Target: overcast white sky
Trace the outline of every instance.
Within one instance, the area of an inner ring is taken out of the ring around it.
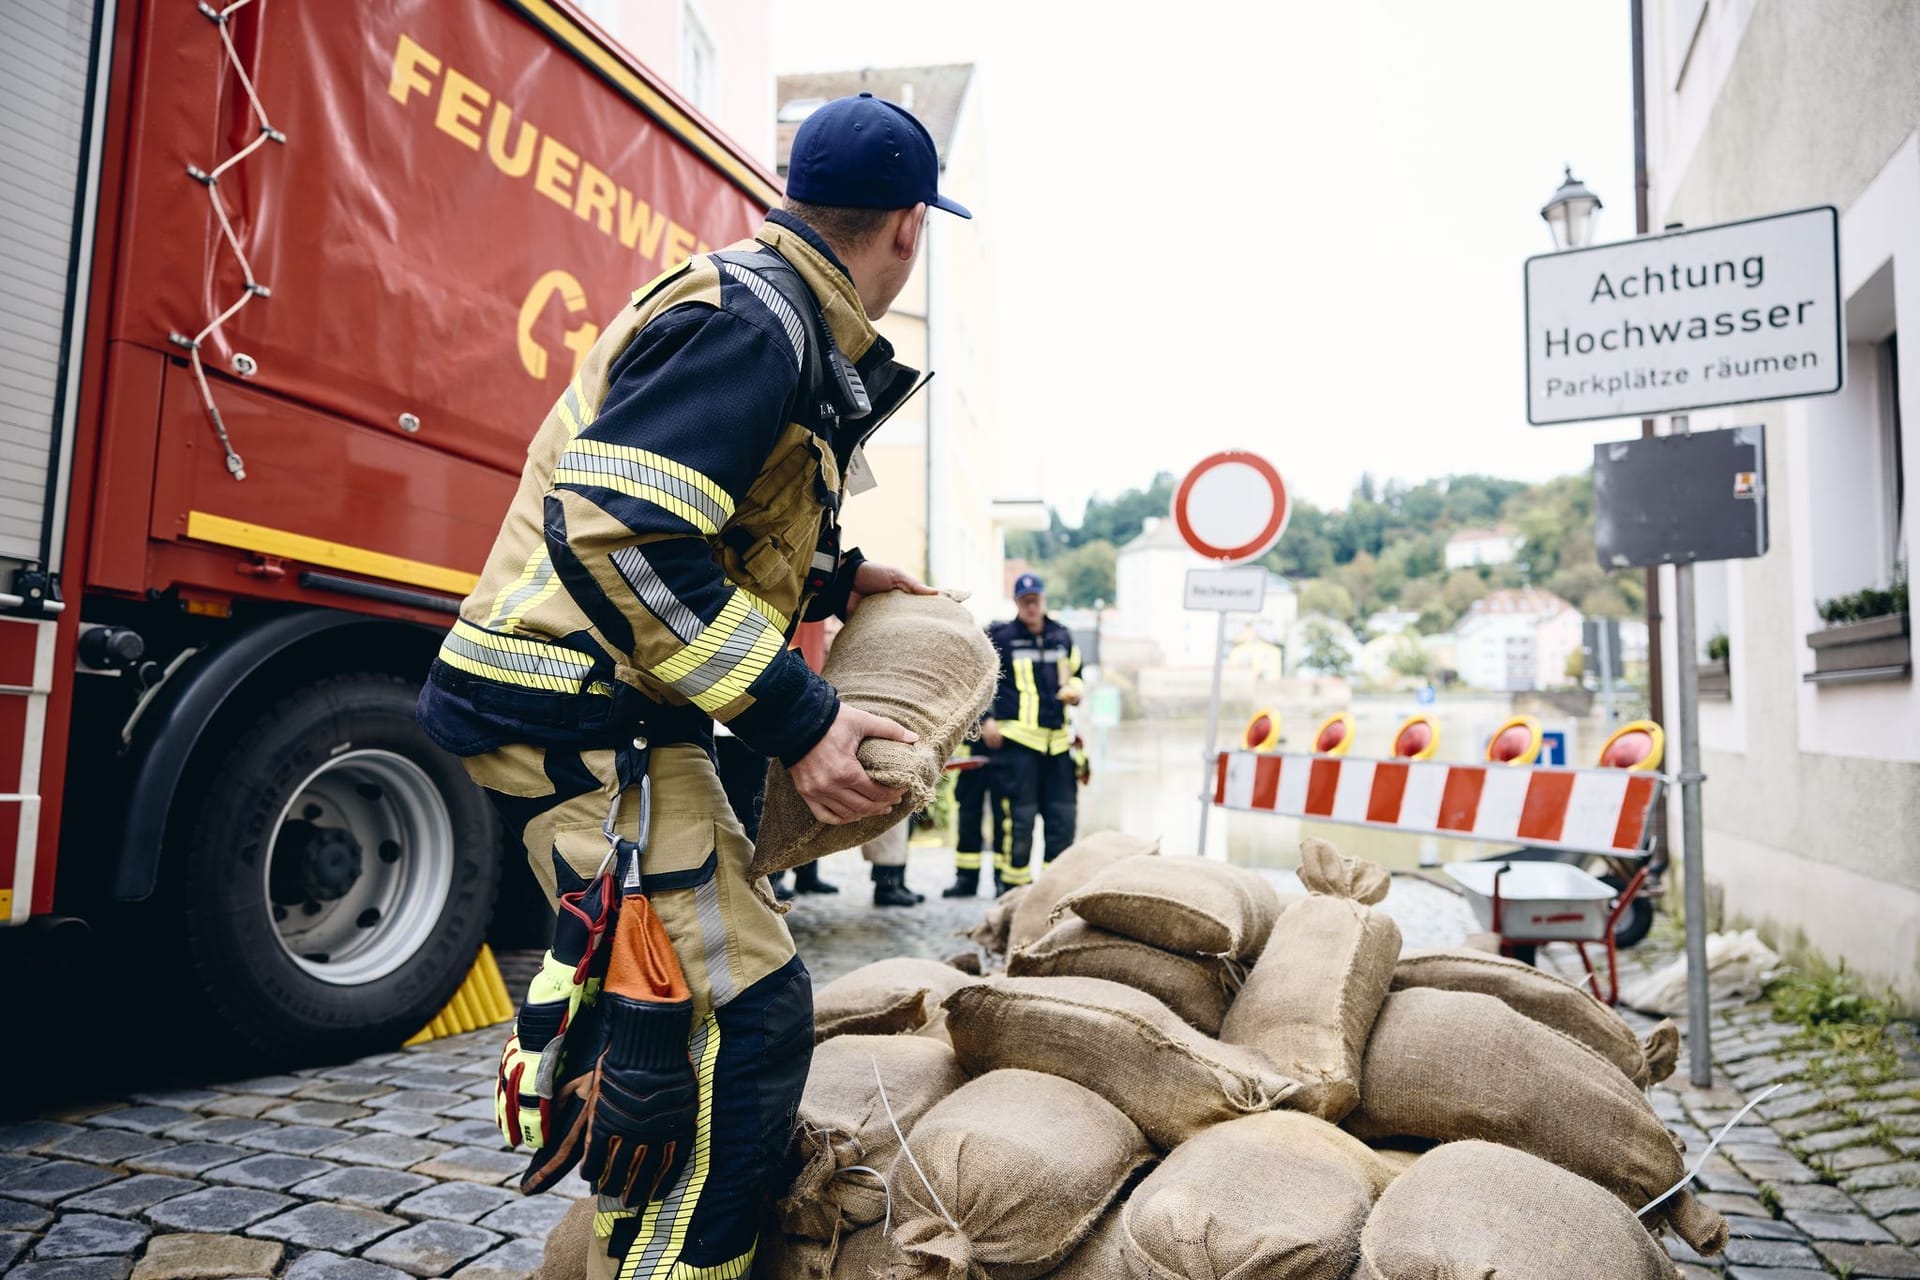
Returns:
[[[1567,164],[1604,199],[1600,240],[1633,235],[1629,26],[1626,0],[1503,0],[1499,2],[1235,3],[1213,0],[1139,6],[1027,0],[773,0],[777,72],[952,61],[977,63],[991,170],[988,190],[951,192],[990,221],[1000,309],[1002,419],[1025,452],[1003,478],[1005,496],[1044,496],[1073,521],[1090,492],[1112,494],[1228,446],[1266,453],[1300,496],[1339,506],[1362,471],[1409,480],[1471,470],[1536,480],[1587,466],[1593,441],[1637,434],[1637,422],[1532,429],[1525,424],[1521,261],[1551,246],[1538,212]]]

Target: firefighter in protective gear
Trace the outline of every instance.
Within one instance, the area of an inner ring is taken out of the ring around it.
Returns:
[[[941,892],[944,898],[971,898],[978,894],[984,847],[983,818],[991,823],[996,834],[1000,828],[998,795],[994,785],[994,755],[983,739],[961,744],[956,753],[957,757],[980,762],[956,772],[953,789],[956,806],[955,882]]]
[[[1069,629],[1046,615],[1043,581],[1028,572],[1015,580],[1016,619],[991,625],[987,632],[1001,658],[1001,675],[991,711],[980,727],[982,738],[995,753],[1000,810],[999,842],[995,858],[995,883],[998,892],[1032,882],[1030,859],[1036,818],[1045,826],[1045,861],[1050,862],[1073,842],[1077,811],[1077,770],[1072,751],[1074,735],[1066,710],[1082,699],[1081,656]]]
[[[510,1041],[499,1105],[526,1137],[527,1098],[542,1143],[530,1180],[573,1160],[601,1195],[587,1269],[596,1280],[734,1279],[751,1271],[761,1204],[781,1177],[813,1042],[811,984],[765,879],[747,879],[752,849],[714,770],[712,724],[718,718],[752,751],[782,760],[817,818],[840,823],[889,810],[901,793],[872,782],[854,753],[867,736],[912,741],[904,727],[845,705],[788,645],[798,622],[844,612],[875,591],[928,587],[840,547],[839,508],[860,446],[915,382],[873,327],[912,273],[929,207],[966,211],[938,194],[933,141],[906,110],[864,94],[820,107],[793,139],[787,202],[752,239],[669,268],[606,327],[534,436],[520,485],[481,577],[431,670],[418,717],[439,744],[459,755],[522,842],[548,898],[595,903],[612,836],[640,850],[630,861],[687,991],[687,1035],[668,1046],[670,1017],[619,1017],[588,974],[576,1007],[598,1020],[607,1060],[580,1061],[570,1032],[558,1067],[526,1089],[529,1050]],[[553,1005],[566,956],[557,960],[529,1005]],[[664,1008],[672,977],[656,964],[645,984]],[[627,913],[612,923],[615,972]]]

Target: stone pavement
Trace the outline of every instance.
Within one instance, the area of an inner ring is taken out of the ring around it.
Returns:
[[[20,1280],[173,1280],[278,1276],[291,1280],[400,1280],[407,1276],[452,1276],[467,1280],[518,1280],[538,1265],[541,1240],[582,1184],[530,1199],[512,1191],[525,1157],[499,1150],[490,1101],[501,1031],[493,1028],[343,1065],[298,1069],[288,1074],[105,1097],[0,1128],[0,1271]],[[1737,1129],[1702,1174],[1708,1200],[1732,1218],[1736,1239],[1726,1258],[1688,1274],[1792,1280],[1815,1276],[1920,1277],[1920,1262],[1909,1247],[1920,1234],[1920,1068],[1910,1058],[1896,1081],[1792,1083]],[[918,909],[875,910],[864,864],[853,854],[834,855],[824,869],[841,894],[801,897],[787,919],[819,983],[888,954],[948,957],[968,948],[955,934],[977,921],[985,899],[952,903],[937,896],[951,874],[944,850],[916,849],[909,880],[930,899]],[[1721,1064],[1713,1091],[1666,1085],[1654,1094],[1656,1106],[1696,1152],[1757,1088],[1811,1070],[1761,1006],[1727,1011],[1715,1045]],[[1455,944],[1474,926],[1461,900],[1417,877],[1401,876],[1386,904],[1412,947]],[[503,968],[523,970],[534,957],[503,957]]]
[[[1896,1026],[1897,1063],[1890,1071],[1874,1069],[1854,1055],[1825,1055],[1796,1043],[1797,1027],[1774,1020],[1766,1003],[1714,1009],[1712,1087],[1692,1087],[1685,1044],[1674,1076],[1650,1093],[1656,1112],[1687,1145],[1689,1169],[1714,1136],[1769,1085],[1782,1085],[1730,1132],[1702,1169],[1695,1188],[1702,1200],[1728,1218],[1733,1238],[1722,1256],[1708,1261],[1670,1237],[1665,1243],[1689,1280],[1805,1280],[1836,1275],[1861,1280],[1911,1280],[1920,1274],[1920,1114],[1920,1062],[1910,1026]],[[1678,946],[1650,941],[1622,956],[1622,983],[1627,984],[1675,958]],[[1541,963],[1571,980],[1579,980],[1579,966],[1571,947],[1542,948]],[[1624,1016],[1642,1035],[1657,1020],[1623,1009]]]

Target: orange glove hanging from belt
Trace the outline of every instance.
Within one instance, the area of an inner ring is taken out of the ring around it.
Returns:
[[[608,816],[611,871],[603,871],[581,897],[605,901],[595,889],[614,897],[611,924],[580,961],[577,976],[586,979],[583,1010],[569,1034],[541,1142],[521,1183],[523,1193],[534,1194],[551,1186],[576,1165],[594,1190],[632,1209],[658,1198],[674,1184],[693,1149],[700,1087],[689,1053],[693,1008],[690,990],[668,935],[645,893],[641,865],[648,827],[650,797],[643,754],[631,775],[640,780],[640,840],[630,841],[614,835],[618,798]],[[605,974],[597,985],[589,974]]]

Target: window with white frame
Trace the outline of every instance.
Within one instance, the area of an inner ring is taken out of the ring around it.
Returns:
[[[1904,549],[1904,442],[1899,400],[1899,347],[1893,283],[1893,262],[1891,257],[1845,301],[1848,381],[1839,394],[1806,402],[1809,448],[1806,479],[1810,527],[1810,589],[1816,604],[1870,589],[1885,590],[1908,570]]]
[[[697,109],[711,116],[715,108],[717,93],[717,50],[711,34],[692,0],[683,0],[680,9],[680,91]]]

